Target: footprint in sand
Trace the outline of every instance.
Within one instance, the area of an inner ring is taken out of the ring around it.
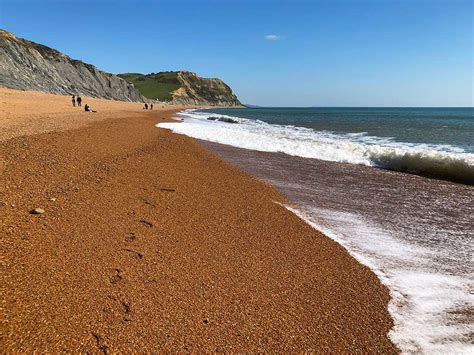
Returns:
[[[123,280],[122,271],[120,269],[116,268],[114,269],[114,273],[109,279],[112,284],[115,284]]]
[[[107,295],[107,306],[102,310],[106,313],[113,316],[114,318],[118,318],[125,322],[129,322],[132,321],[132,307],[131,302],[123,298],[111,295]]]
[[[145,255],[141,253],[131,249],[123,249],[123,250],[132,254],[139,259],[142,259],[144,256]]]
[[[147,205],[148,205],[153,208],[155,208],[157,206],[157,202],[153,199],[145,197],[143,197],[141,198],[143,202]]]
[[[136,238],[136,237],[135,233],[132,232],[130,233],[129,234],[125,236],[125,241],[130,242],[134,241]]]
[[[129,302],[123,301],[121,302],[122,310],[124,315],[123,320],[127,322],[132,321],[131,316],[131,312],[132,312],[131,308],[131,304]]]
[[[150,228],[153,227],[153,223],[144,219],[140,220],[139,222],[145,226]]]
[[[105,342],[104,341],[103,337],[99,334],[94,332],[91,334],[95,340],[97,346],[102,353],[107,354],[109,349]]]
[[[159,188],[158,190],[166,192],[176,192],[176,189],[174,188]]]

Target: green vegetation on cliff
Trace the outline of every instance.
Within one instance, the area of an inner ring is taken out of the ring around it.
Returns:
[[[141,93],[141,94],[150,99],[157,99],[161,101],[171,101],[173,98],[171,93],[181,87],[181,83],[177,80],[177,72],[162,72],[158,73],[153,73],[145,75],[138,73],[131,73],[119,74],[120,77],[133,84]]]
[[[219,79],[215,78],[203,78],[192,72],[188,71],[169,71],[149,74],[131,73],[119,74],[120,77],[132,84],[139,90],[142,95],[149,99],[171,102],[175,104],[188,105],[221,106],[232,107],[240,107],[241,104],[229,86]]]

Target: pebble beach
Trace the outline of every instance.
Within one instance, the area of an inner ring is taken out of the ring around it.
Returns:
[[[2,307],[0,347],[12,352],[22,351],[125,352],[129,351],[284,352],[343,352],[398,353],[387,335],[393,324],[388,311],[389,293],[372,271],[358,262],[341,246],[308,225],[284,206],[291,203],[272,186],[238,169],[209,151],[193,139],[154,126],[169,120],[184,107],[156,105],[153,111],[142,110],[142,104],[83,98],[97,113],[87,113],[71,106],[70,97],[0,88],[0,231],[2,259],[0,277]]]

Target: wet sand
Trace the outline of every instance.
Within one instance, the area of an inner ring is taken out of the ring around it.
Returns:
[[[71,112],[69,106],[50,114],[46,108],[41,112],[16,114],[11,109],[6,130],[0,117],[3,137],[0,143],[0,210],[2,323],[0,347],[9,351],[193,351],[308,351],[397,352],[387,335],[392,325],[387,309],[389,294],[370,270],[357,262],[339,245],[310,227],[276,202],[286,203],[285,198],[272,187],[233,167],[205,149],[197,141],[153,127],[156,123],[169,118],[177,109],[148,112],[136,108],[137,104],[98,101],[93,107],[103,105],[98,114]],[[46,97],[37,100],[30,95],[23,98],[34,108]],[[48,100],[59,105],[66,98],[48,94]],[[46,213],[32,216],[29,211],[38,206]],[[39,120],[47,126],[24,127]],[[1,102],[13,100],[1,91]],[[20,97],[29,93],[13,92],[11,96]]]
[[[269,183],[277,188],[295,204],[296,211],[310,223],[334,238],[378,274],[391,290],[392,300],[389,308],[396,324],[391,333],[391,339],[396,339],[396,344],[408,353],[461,353],[469,350],[469,344],[473,344],[472,319],[473,311],[471,279],[473,234],[474,198],[474,188],[470,186],[366,166],[292,156],[282,153],[254,151],[206,141],[198,141],[207,149],[217,154],[237,167]]]

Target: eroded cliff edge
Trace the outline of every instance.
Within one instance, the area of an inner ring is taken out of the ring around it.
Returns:
[[[0,29],[0,87],[24,90],[33,90],[59,94],[80,95],[109,99],[128,101],[143,101],[156,100],[173,104],[209,106],[241,107],[242,105],[230,87],[220,79],[214,78],[203,78],[190,71],[179,71],[152,73],[147,75],[135,73],[115,75],[99,70],[93,65],[72,58],[52,48],[18,37],[7,31]]]
[[[241,107],[243,106],[231,89],[225,82],[220,79],[214,78],[203,78],[192,72],[188,71],[168,71],[148,74],[132,73],[119,74],[119,76],[127,80],[135,85],[145,97],[154,100],[176,104],[190,105],[209,106]]]
[[[93,65],[72,59],[68,56],[56,50],[40,44],[17,37],[11,33],[0,29],[0,86],[15,89],[40,91],[59,94],[71,94],[126,101],[143,101],[144,98],[134,85],[115,75],[99,70]]]
[[[177,77],[181,84],[181,88],[171,93],[174,102],[184,104],[206,105],[213,106],[222,106],[237,107],[242,106],[236,95],[232,92],[231,88],[220,79],[214,78],[200,78],[197,74],[187,71],[181,71],[177,73]]]

